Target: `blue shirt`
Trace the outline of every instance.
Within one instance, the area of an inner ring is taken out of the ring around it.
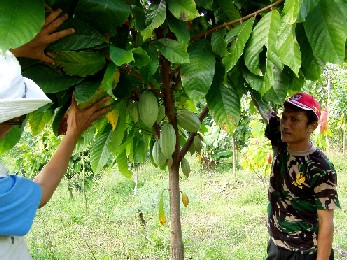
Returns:
[[[27,234],[31,227],[42,196],[41,187],[36,183],[26,178],[13,175],[9,175],[6,177],[0,178],[0,235],[5,236],[23,236]]]

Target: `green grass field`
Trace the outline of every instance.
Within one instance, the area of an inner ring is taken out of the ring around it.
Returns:
[[[73,201],[69,197],[66,181],[61,184],[50,202],[43,208],[39,210],[32,229],[27,237],[27,242],[34,259],[160,259],[169,259],[170,229],[168,192],[165,192],[165,210],[168,220],[167,226],[160,226],[158,218],[158,204],[160,192],[168,186],[167,173],[147,165],[137,170],[138,184],[136,191],[134,181],[125,178],[114,170],[104,174],[86,194],[75,192]],[[267,178],[260,178],[253,174],[238,170],[236,178],[232,175],[231,166],[226,161],[221,169],[210,171],[203,171],[197,163],[192,163],[193,170],[188,179],[182,178],[181,189],[189,196],[190,202],[186,209],[182,204],[182,225],[185,250],[185,259],[265,259],[268,237],[266,228]],[[341,156],[331,156],[338,172],[339,193],[342,209],[335,212],[335,231],[334,246],[336,250],[335,259],[347,259],[347,175],[347,161]]]

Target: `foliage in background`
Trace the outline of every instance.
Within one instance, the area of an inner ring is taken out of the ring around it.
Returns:
[[[54,135],[49,127],[45,127],[43,131],[36,135],[32,133],[33,129],[26,129],[23,133],[20,142],[2,158],[6,166],[13,172],[19,175],[32,179],[38,174],[55,152],[60,142],[61,138]],[[90,188],[91,183],[98,177],[91,168],[90,162],[89,149],[81,150],[77,148],[70,159],[68,170],[65,176],[68,180],[68,191],[70,192],[70,196],[73,197],[73,190],[82,191],[86,188]],[[80,147],[86,148],[83,146],[77,146]]]
[[[328,64],[324,70],[321,78],[317,81],[311,82],[307,82],[305,89],[317,97],[321,103],[322,109],[326,109],[328,116],[327,123],[328,121],[328,127],[321,139],[321,143],[323,147],[338,146],[331,149],[337,149],[341,151],[346,150],[346,141],[347,137],[346,133],[347,129],[346,121],[347,115],[347,105],[346,101],[347,97],[347,64],[345,63],[341,65]]]

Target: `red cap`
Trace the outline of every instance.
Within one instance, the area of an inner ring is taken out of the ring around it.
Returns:
[[[321,109],[319,104],[311,95],[301,92],[303,93],[297,93],[292,96],[292,97],[285,101],[286,102],[290,103],[304,110],[312,110],[317,116],[319,120],[321,113]]]

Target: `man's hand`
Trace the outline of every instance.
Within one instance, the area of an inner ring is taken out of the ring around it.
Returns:
[[[45,53],[45,48],[50,44],[62,38],[72,34],[76,31],[72,28],[70,28],[57,32],[54,31],[68,19],[68,14],[62,14],[62,10],[58,9],[49,14],[46,19],[44,25],[38,35],[34,39],[27,43],[15,49],[12,49],[11,52],[17,57],[21,57],[39,60],[45,63],[54,65],[54,60]]]
[[[70,135],[78,138],[85,130],[91,126],[93,122],[105,115],[112,108],[108,106],[104,106],[107,101],[111,98],[107,96],[88,108],[81,110],[78,106],[76,101],[73,96],[72,99],[71,105],[68,112],[67,119],[67,128],[66,135]]]

